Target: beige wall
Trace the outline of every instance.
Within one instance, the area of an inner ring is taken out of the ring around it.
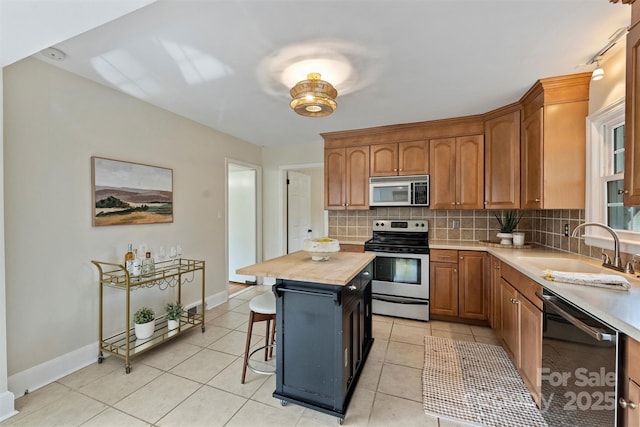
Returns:
[[[225,156],[259,165],[261,153],[260,147],[247,143],[33,59],[27,58],[4,69],[4,173],[5,190],[7,326],[8,370],[10,376],[97,341],[98,300],[97,272],[90,259],[120,262],[128,243],[167,247],[179,243],[185,248],[183,256],[206,260],[206,294],[213,295],[225,291]],[[93,155],[172,168],[174,181],[174,223],[166,224],[92,227],[90,159]],[[122,292],[114,290],[107,296],[109,329],[121,328],[114,321],[124,317]],[[174,299],[170,291],[163,293],[154,289],[136,292],[132,308],[145,303],[161,309],[163,299]],[[197,289],[190,289],[186,302],[197,300]]]
[[[616,44],[612,51],[604,57],[605,60],[601,63],[602,67],[605,71],[605,77],[598,81],[592,81],[590,86],[589,101],[589,114],[594,113],[611,104],[619,100],[625,96],[625,92],[626,38],[622,37]]]

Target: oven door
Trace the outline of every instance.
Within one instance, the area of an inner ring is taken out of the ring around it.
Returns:
[[[416,254],[375,252],[376,258],[374,262],[374,272],[372,284],[372,294],[382,295],[413,298],[423,300],[428,300],[429,296],[429,254]]]

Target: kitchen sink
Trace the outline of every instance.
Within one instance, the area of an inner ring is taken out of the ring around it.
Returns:
[[[541,270],[549,269],[551,270],[585,273],[615,274],[614,272],[601,266],[570,258],[542,257],[530,256],[532,257],[517,257],[522,262],[530,265]]]

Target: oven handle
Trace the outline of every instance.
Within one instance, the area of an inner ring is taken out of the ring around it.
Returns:
[[[411,300],[400,298],[392,297],[388,297],[374,294],[372,296],[372,300],[376,300],[385,302],[412,305],[428,305],[428,300]]]
[[[563,318],[572,324],[598,341],[608,341],[614,343],[617,341],[616,336],[613,334],[604,333],[584,323],[569,313],[552,301],[556,298],[554,296],[546,295],[542,295],[538,292],[535,292],[536,296],[542,299],[544,304],[546,304],[553,308],[554,311]]]

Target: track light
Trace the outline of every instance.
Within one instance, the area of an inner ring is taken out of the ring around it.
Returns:
[[[604,69],[600,66],[599,61],[600,60],[596,60],[596,67],[593,72],[592,75],[592,81],[594,81],[601,80],[604,76]]]

